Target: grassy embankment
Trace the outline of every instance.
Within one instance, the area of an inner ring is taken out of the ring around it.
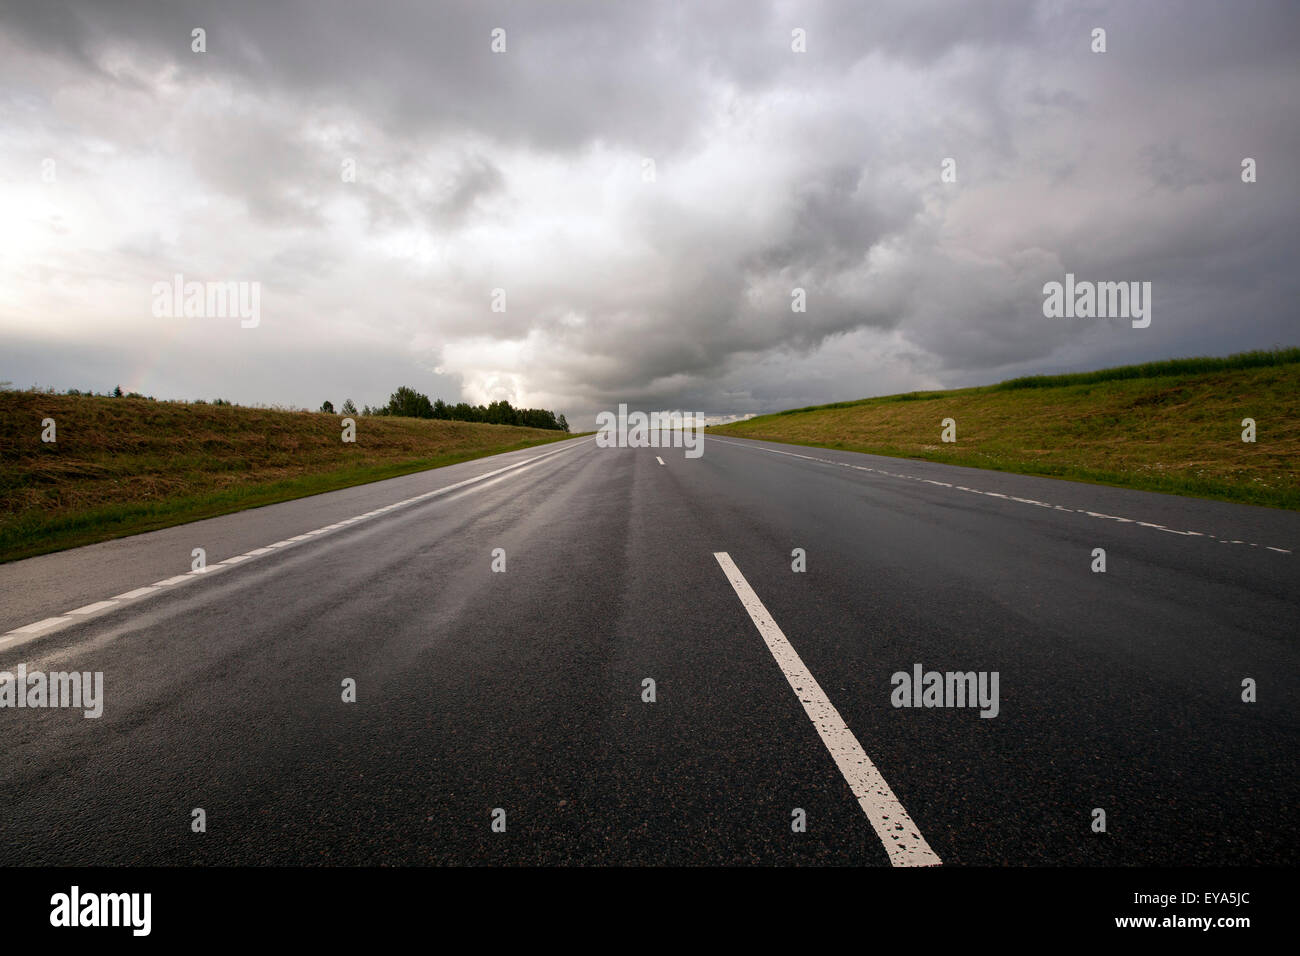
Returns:
[[[902,394],[786,411],[709,429],[709,433],[863,452],[1299,510],[1300,504],[1300,347],[1214,358],[1194,358],[1121,367],[1086,373],[1023,378],[983,387]],[[941,421],[947,417],[956,420],[956,443],[941,442]],[[1242,442],[1242,419],[1253,418],[1257,424],[1257,442]]]
[[[519,427],[408,418],[356,416],[356,443],[342,442],[341,415],[172,402],[0,391],[0,562],[128,535],[572,437],[566,433]],[[57,442],[41,441],[42,419],[54,418]]]

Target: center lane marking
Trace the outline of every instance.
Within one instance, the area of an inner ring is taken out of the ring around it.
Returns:
[[[804,709],[882,843],[893,866],[936,866],[942,862],[922,836],[917,827],[818,683],[808,670],[727,552],[714,552],[715,557]]]

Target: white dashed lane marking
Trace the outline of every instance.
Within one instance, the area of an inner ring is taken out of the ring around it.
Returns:
[[[870,758],[728,554],[715,551],[715,557],[797,697],[883,845],[893,866],[935,866],[941,862]]]
[[[1074,509],[1041,501],[956,485],[883,469],[772,449],[759,445],[746,445],[709,436],[711,441],[829,465],[883,475],[890,477],[927,483],[988,497],[997,498],[1059,511],[1084,515],[1095,518],[1133,524],[1171,534],[1192,537],[1201,537],[1227,544],[1244,545],[1257,548],[1261,545],[1240,540],[1221,538],[1206,532],[1173,529],[1160,524],[1081,509]],[[1291,550],[1265,545],[1267,550],[1290,555]]]

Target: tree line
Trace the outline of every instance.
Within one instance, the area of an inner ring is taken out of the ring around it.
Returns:
[[[565,431],[570,430],[565,416],[546,409],[515,408],[507,401],[501,400],[485,405],[471,405],[465,402],[450,404],[440,399],[431,401],[429,397],[407,386],[401,386],[391,394],[387,404],[379,407],[364,406],[359,414],[366,415],[408,417],[499,424]],[[355,406],[349,398],[343,405],[343,413],[356,414]],[[321,411],[334,413],[334,405],[327,400],[321,407]]]
[[[453,405],[440,399],[432,401],[426,396],[407,386],[400,386],[390,397],[386,405],[374,407],[364,406],[359,413],[351,398],[345,400],[338,413],[345,415],[364,415],[410,417],[511,425],[568,432],[569,426],[565,416],[546,409],[514,408],[508,401],[500,400],[485,406],[460,402]],[[130,398],[155,401],[154,397],[132,391],[127,393],[119,385],[109,392],[68,388],[65,393],[70,396]],[[221,397],[210,401],[200,398],[192,400],[189,404],[227,406],[236,404]],[[335,406],[328,399],[320,407],[319,412],[335,414]],[[42,389],[34,385],[27,391],[43,391],[48,394],[59,394],[53,387]],[[0,382],[0,391],[12,389],[11,382]]]

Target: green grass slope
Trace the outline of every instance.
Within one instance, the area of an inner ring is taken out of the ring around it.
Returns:
[[[1085,373],[1014,379],[993,386],[902,394],[786,411],[709,429],[709,433],[934,461],[1291,509],[1300,507],[1300,348],[1291,348],[1214,358],[1193,358],[1106,369]],[[941,442],[941,421],[947,417],[956,421],[956,443]],[[1242,442],[1242,419],[1253,418],[1257,424],[1257,442]]]

